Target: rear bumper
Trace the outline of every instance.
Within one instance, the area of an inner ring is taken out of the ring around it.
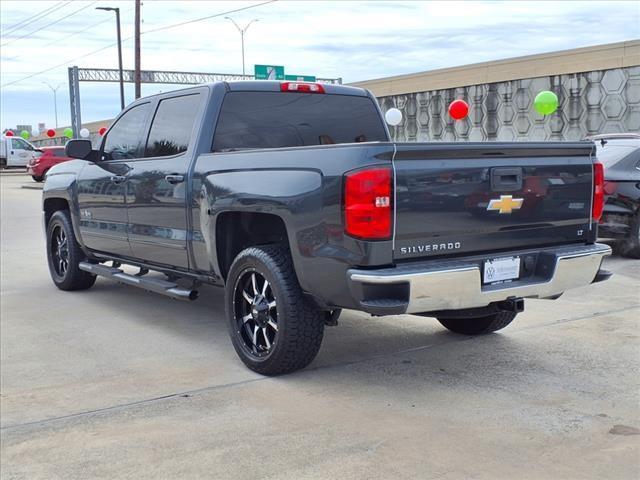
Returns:
[[[566,246],[471,257],[452,260],[438,260],[400,265],[395,267],[376,270],[351,269],[347,271],[347,279],[352,295],[362,310],[377,315],[408,313],[424,313],[433,311],[462,309],[480,307],[511,298],[548,298],[558,296],[566,290],[590,284],[596,279],[603,258],[611,253],[611,247],[601,244]],[[488,285],[482,285],[482,265],[485,258],[505,257],[519,255],[522,260],[521,278],[507,283]]]

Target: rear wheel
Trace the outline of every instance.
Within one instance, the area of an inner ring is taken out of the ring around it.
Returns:
[[[620,242],[617,249],[620,253],[623,256],[631,258],[640,259],[640,213],[638,213],[631,219],[630,226],[630,236]]]
[[[234,348],[241,359],[250,369],[265,375],[277,375],[291,372],[305,367],[315,358],[323,339],[324,319],[322,313],[304,296],[297,279],[288,250],[284,247],[272,245],[244,249],[235,259],[228,274],[225,299],[229,329]]]
[[[39,183],[43,181],[44,180],[44,176],[35,176],[35,175],[31,177],[34,181]]]
[[[96,276],[79,269],[79,262],[87,260],[75,237],[68,210],[62,210],[54,212],[47,226],[47,255],[50,274],[55,285],[62,290],[81,290],[90,288],[95,282]]]
[[[516,318],[517,312],[501,311],[487,316],[471,318],[438,318],[438,320],[444,327],[453,332],[466,335],[480,335],[494,332],[503,328],[510,324]]]

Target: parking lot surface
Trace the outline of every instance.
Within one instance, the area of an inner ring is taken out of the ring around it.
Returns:
[[[100,279],[91,290],[71,293],[57,290],[48,278],[40,210],[40,191],[20,187],[34,183],[25,175],[1,174],[1,478],[289,478],[578,479],[633,479],[640,475],[640,261],[612,257],[604,266],[616,273],[609,281],[567,293],[557,301],[526,300],[526,310],[513,324],[497,334],[475,338],[451,334],[432,319],[410,316],[375,318],[356,312],[344,311],[338,327],[327,328],[320,354],[307,370],[277,378],[264,378],[247,370],[236,356],[227,335],[221,289],[203,288],[198,302],[183,303]]]

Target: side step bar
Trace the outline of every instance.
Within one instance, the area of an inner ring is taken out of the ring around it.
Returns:
[[[80,262],[79,267],[82,270],[96,275],[112,279],[122,283],[144,289],[145,290],[158,293],[179,300],[195,300],[198,296],[198,291],[179,287],[176,283],[154,278],[146,278],[125,273],[120,269],[104,265],[85,262]]]

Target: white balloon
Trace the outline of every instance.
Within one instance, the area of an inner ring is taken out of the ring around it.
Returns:
[[[80,136],[83,138],[88,138],[90,135],[90,131],[86,128],[82,128],[80,131]]]
[[[402,121],[402,113],[399,109],[395,108],[390,108],[385,114],[385,119],[388,124],[392,126],[396,126],[400,124]]]

